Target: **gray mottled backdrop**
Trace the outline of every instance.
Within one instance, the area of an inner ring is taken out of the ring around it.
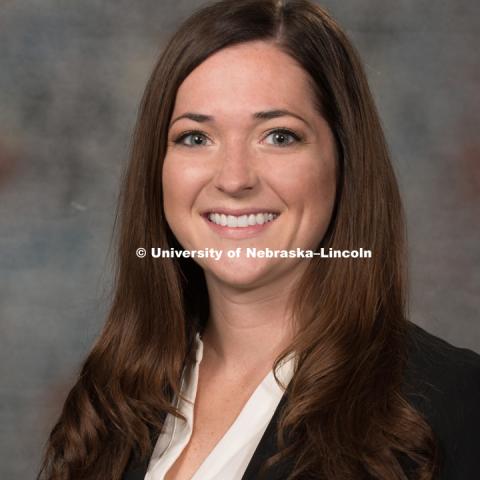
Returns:
[[[0,371],[1,375],[0,476],[2,480],[34,478],[44,441],[82,359],[101,327],[107,307],[111,276],[108,252],[120,175],[127,158],[132,127],[142,90],[158,53],[173,29],[202,1],[103,0],[0,0]],[[411,279],[411,318],[421,326],[457,345],[480,351],[479,301],[480,269],[480,140],[478,135],[480,110],[479,2],[472,0],[328,0],[323,3],[345,28],[362,54],[391,148],[408,215]]]

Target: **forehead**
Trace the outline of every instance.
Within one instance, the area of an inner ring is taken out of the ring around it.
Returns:
[[[188,109],[217,110],[217,114],[228,111],[232,116],[256,108],[281,107],[313,111],[314,97],[308,73],[289,55],[274,45],[263,41],[255,41],[225,48],[212,55],[190,73],[178,89],[175,106],[175,112],[180,113]]]

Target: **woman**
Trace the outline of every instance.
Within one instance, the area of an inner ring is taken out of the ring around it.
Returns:
[[[406,320],[404,223],[398,190],[379,120],[359,58],[343,32],[326,12],[309,1],[235,0],[208,5],[184,22],[165,49],[147,85],[137,124],[131,160],[125,178],[120,214],[119,252],[115,296],[105,328],[89,356],[52,432],[40,477],[47,479],[307,479],[474,479],[480,470],[479,453],[473,435],[479,428],[480,356],[452,346]],[[297,252],[330,252],[329,248],[350,252],[361,248],[371,250],[372,258],[304,258]],[[154,252],[198,252],[198,257],[153,257]],[[246,255],[248,251],[296,252],[296,255],[263,257]]]

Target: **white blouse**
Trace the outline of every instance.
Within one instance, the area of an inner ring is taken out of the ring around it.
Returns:
[[[241,480],[244,473],[285,391],[275,381],[272,368],[252,394],[231,426],[203,462],[190,480]],[[196,360],[192,370],[189,374],[184,370],[182,377],[181,391],[192,403],[175,400],[177,406],[186,418],[187,423],[168,413],[163,429],[160,434],[150,460],[145,480],[163,480],[165,475],[188,443],[192,434],[194,418],[194,404],[197,390],[199,366],[203,356],[203,343],[198,332],[196,338]],[[294,364],[295,356],[291,353],[279,366],[277,370],[277,376],[281,383],[287,387],[294,373]]]

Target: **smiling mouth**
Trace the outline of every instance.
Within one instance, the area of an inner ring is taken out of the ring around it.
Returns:
[[[261,225],[274,221],[279,215],[278,213],[270,212],[255,213],[239,215],[228,215],[223,213],[209,212],[204,216],[212,223],[221,226],[231,228],[243,228]]]

